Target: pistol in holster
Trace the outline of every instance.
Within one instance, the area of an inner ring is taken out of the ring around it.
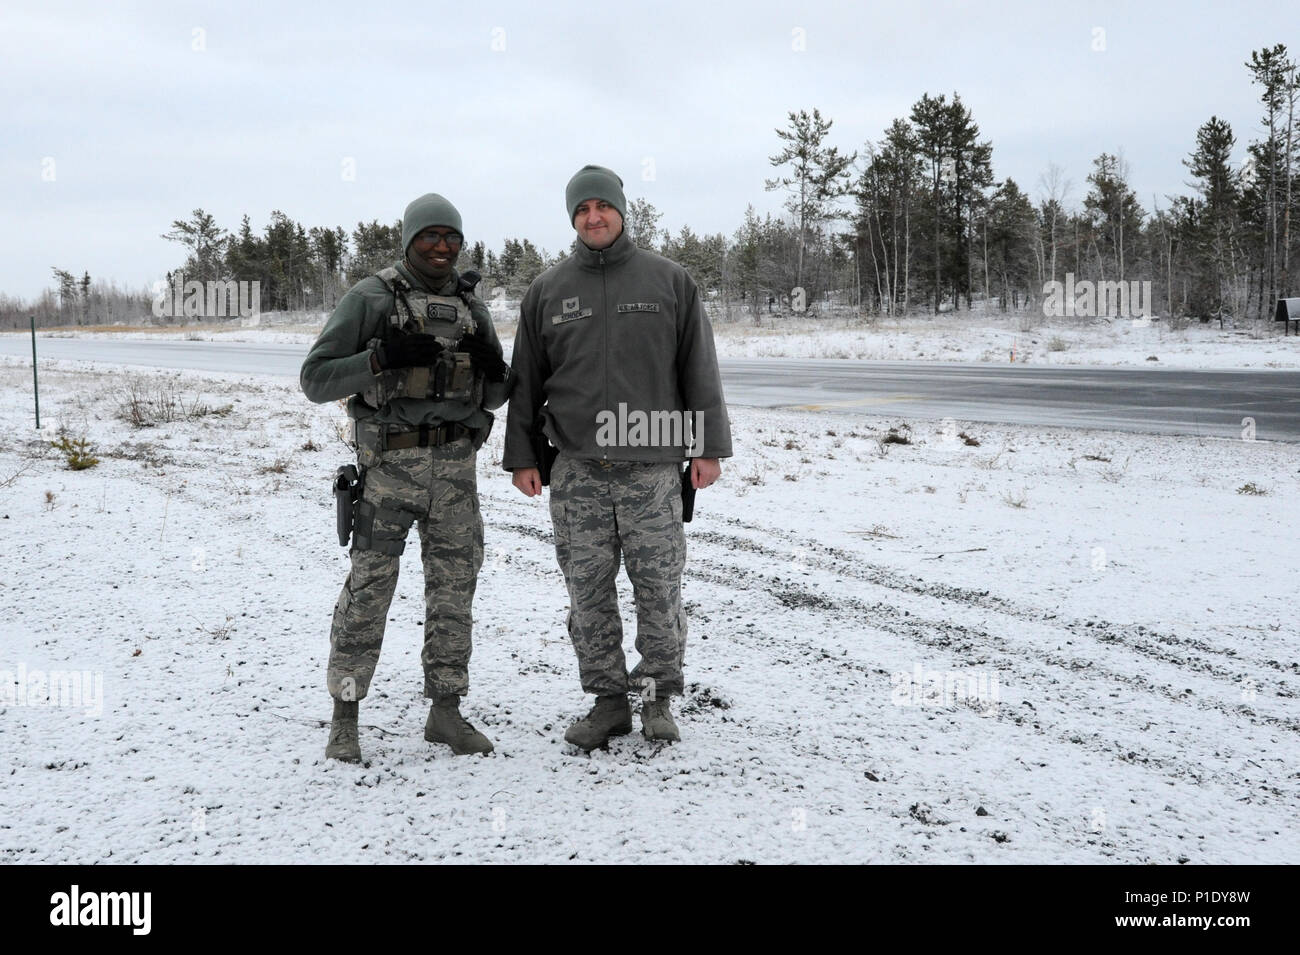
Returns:
[[[340,546],[347,546],[353,530],[354,506],[360,494],[360,477],[357,466],[350,464],[337,468],[333,481],[333,490],[336,501],[336,512],[337,530]]]
[[[550,486],[552,468],[559,452],[550,442],[543,430],[543,424],[540,419],[535,423],[533,437],[534,449],[541,486]]]
[[[692,522],[696,494],[696,490],[693,484],[691,473],[692,467],[688,460],[680,476],[681,484],[682,516],[683,523]]]

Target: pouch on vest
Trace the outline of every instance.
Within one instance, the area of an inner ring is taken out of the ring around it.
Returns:
[[[420,332],[431,335],[445,347],[434,366],[386,370],[361,395],[368,405],[378,409],[396,398],[410,398],[461,403],[476,411],[483,401],[483,378],[475,372],[468,353],[455,351],[462,337],[476,333],[477,324],[467,302],[459,296],[443,296],[417,290],[404,279],[394,266],[375,273],[394,294],[395,313],[389,317],[384,338],[395,335]],[[376,338],[368,343],[371,348],[384,339]]]

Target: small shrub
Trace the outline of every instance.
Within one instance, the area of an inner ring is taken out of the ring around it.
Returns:
[[[79,438],[73,439],[66,435],[62,435],[58,440],[51,442],[54,448],[64,454],[68,469],[73,470],[81,470],[90,468],[98,464],[100,460],[92,454],[86,438]]]
[[[313,452],[320,451],[321,447],[315,443],[310,437],[301,447],[300,450],[307,452]]]
[[[881,444],[893,444],[908,445],[912,444],[910,436],[911,430],[906,424],[899,428],[890,428],[888,433],[881,440]]]
[[[1058,336],[1054,336],[1048,343],[1047,347],[1050,352],[1062,352],[1067,351],[1070,347],[1070,343]]]
[[[215,640],[228,640],[233,629],[233,623],[235,618],[232,614],[227,614],[223,623],[214,623],[206,625],[200,623],[196,628],[196,630]]]
[[[286,472],[289,462],[283,459],[277,458],[273,464],[267,465],[259,468],[259,473],[268,474],[266,473],[282,474]]]
[[[965,445],[970,446],[977,447],[981,446],[981,442],[976,438],[967,434],[967,433],[963,431],[958,434],[958,437],[963,441]]]
[[[227,404],[214,407],[197,401],[185,413],[185,417],[190,420],[205,416],[226,417],[233,413],[233,404]]]
[[[187,404],[185,397],[179,392],[175,383],[169,379],[164,379],[152,387],[143,378],[131,378],[118,395],[118,417],[137,428],[145,428],[181,420],[190,420],[207,416],[226,417],[234,412],[233,404],[212,406],[202,402],[196,397]]]
[[[1125,460],[1122,468],[1111,467],[1102,469],[1099,473],[1103,480],[1107,482],[1116,484],[1120,483],[1126,474],[1131,460],[1131,456]]]
[[[177,419],[180,415],[179,403],[174,388],[168,383],[160,384],[154,392],[148,389],[144,381],[138,378],[131,378],[119,395],[118,416],[136,428],[152,427],[160,423],[168,423]]]
[[[1240,494],[1255,496],[1263,496],[1269,493],[1267,489],[1259,486],[1252,482],[1248,482],[1237,489],[1237,493]]]
[[[0,489],[6,488],[12,485],[34,467],[34,461],[29,459],[22,464],[19,469],[8,477],[0,480]]]
[[[1027,491],[1023,491],[1018,494],[1014,494],[1009,491],[1002,495],[1003,502],[1014,508],[1023,509],[1027,506]]]

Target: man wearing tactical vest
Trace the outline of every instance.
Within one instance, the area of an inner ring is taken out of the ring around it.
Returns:
[[[609,169],[588,165],[573,176],[566,189],[566,208],[579,239],[573,255],[536,278],[524,296],[512,359],[517,384],[510,403],[502,464],[524,495],[540,495],[552,453],[550,505],[557,556],[570,596],[569,628],[584,691],[597,696],[593,710],[566,730],[565,740],[588,751],[632,730],[629,690],[640,695],[643,735],[650,740],[678,741],[669,699],[682,694],[686,621],[681,602],[681,579],[685,558],[683,478],[695,489],[709,487],[720,475],[720,458],[731,456],[731,436],[711,329],[695,282],[680,265],[634,245],[622,229],[626,203],[620,178]],[[623,635],[615,580],[622,562],[635,595],[639,661],[629,676],[622,647]],[[652,422],[649,429],[625,426],[629,421]]]
[[[459,713],[459,701],[468,691],[473,596],[483,557],[483,531],[476,485],[476,455],[493,423],[491,411],[504,404],[513,382],[486,305],[473,294],[476,273],[460,274],[453,268],[464,240],[460,212],[442,196],[428,193],[407,205],[402,221],[403,260],[355,284],[340,300],[301,367],[300,384],[307,398],[317,403],[346,398],[360,467],[359,480],[342,479],[340,536],[345,542],[350,505],[351,568],[333,612],[326,685],[335,703],[326,757],[359,762],[358,704],[367,694],[378,659],[405,541],[412,522],[418,526],[425,579],[426,612],[423,645],[424,695],[432,700],[425,728],[425,740],[448,744],[457,755],[492,752],[493,744]]]

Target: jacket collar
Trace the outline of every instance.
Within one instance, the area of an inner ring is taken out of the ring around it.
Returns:
[[[630,259],[636,252],[636,247],[629,237],[626,228],[611,245],[605,249],[599,251],[590,249],[579,238],[574,257],[581,267],[593,270],[599,270],[603,267],[621,265]]]
[[[459,272],[453,268],[450,275],[440,288],[433,288],[427,280],[407,262],[405,258],[396,264],[399,273],[417,290],[437,295],[449,296],[456,294],[459,282]]]

